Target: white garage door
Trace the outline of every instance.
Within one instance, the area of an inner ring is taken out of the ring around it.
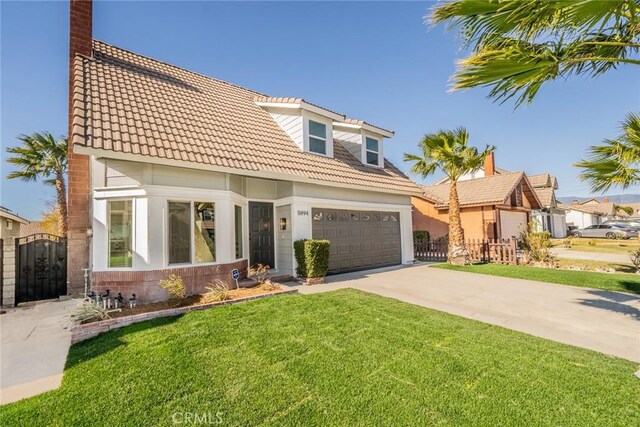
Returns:
[[[503,239],[509,239],[515,237],[519,237],[527,228],[527,214],[523,212],[500,211],[500,215],[501,235]]]
[[[566,237],[567,229],[564,215],[554,214],[552,215],[553,221],[553,238],[562,238]]]

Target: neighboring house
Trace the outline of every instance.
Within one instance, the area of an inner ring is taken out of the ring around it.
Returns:
[[[459,181],[457,186],[461,209],[461,219],[466,239],[507,239],[517,237],[527,229],[527,225],[531,218],[531,209],[540,209],[540,204],[524,172],[512,172]],[[444,182],[439,184],[423,187],[423,195],[413,197],[413,220],[414,230],[428,231],[432,239],[448,235],[449,182]]]
[[[21,237],[21,227],[29,224],[29,221],[19,216],[12,211],[4,207],[0,206],[0,239],[7,239],[11,237]]]
[[[534,189],[541,204],[541,209],[532,210],[532,218],[536,223],[539,231],[547,231],[555,238],[564,238],[567,234],[566,212],[558,206],[558,202],[555,196],[555,192],[558,188],[557,178],[547,173],[542,174],[528,176],[529,181]]]
[[[91,41],[91,24],[73,17],[78,6],[80,18],[88,13],[85,2],[72,2],[71,21],[74,124],[70,139],[73,155],[70,161],[69,276],[73,293],[81,291],[81,268],[90,265],[92,290],[136,295],[143,301],[166,299],[166,293],[157,283],[171,273],[182,276],[189,292],[199,293],[215,279],[231,283],[231,270],[237,267],[244,276],[249,265],[268,264],[279,275],[293,275],[295,270],[293,240],[313,238],[331,240],[330,273],[336,273],[413,262],[411,196],[421,189],[384,158],[385,145],[394,132],[351,118],[299,98],[275,98],[124,50],[100,41]],[[88,246],[91,257],[84,262],[82,250]],[[88,187],[80,176],[90,177]]]
[[[628,205],[618,205],[612,202],[606,197],[601,200],[593,198],[580,202],[575,200],[569,205],[562,204],[560,208],[566,211],[567,225],[576,228],[584,228],[592,225],[596,225],[608,220],[623,219],[627,219],[634,216],[640,216],[639,207],[633,204],[629,205],[635,212],[630,216],[626,211],[620,208]]]

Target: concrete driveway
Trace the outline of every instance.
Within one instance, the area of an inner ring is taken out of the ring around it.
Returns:
[[[351,273],[327,277],[328,284],[299,287],[300,293],[308,294],[349,287],[369,292],[523,332],[556,341],[601,352],[634,361],[640,362],[640,296],[585,288],[550,284],[538,282],[438,269],[423,265],[376,270],[360,273]]]
[[[79,300],[44,302],[29,306],[12,309],[0,316],[0,404],[9,403],[60,387],[71,339],[71,334],[68,328],[70,321],[69,315],[80,302]]]

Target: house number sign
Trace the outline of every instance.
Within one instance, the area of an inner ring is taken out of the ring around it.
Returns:
[[[307,210],[298,210],[297,212],[299,216],[309,216],[309,211]]]

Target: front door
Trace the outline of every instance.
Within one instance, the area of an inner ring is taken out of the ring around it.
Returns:
[[[249,227],[250,231],[249,235],[250,243],[250,261],[251,265],[259,264],[268,265],[272,268],[275,268],[274,255],[274,239],[273,204],[262,202],[249,202]]]

